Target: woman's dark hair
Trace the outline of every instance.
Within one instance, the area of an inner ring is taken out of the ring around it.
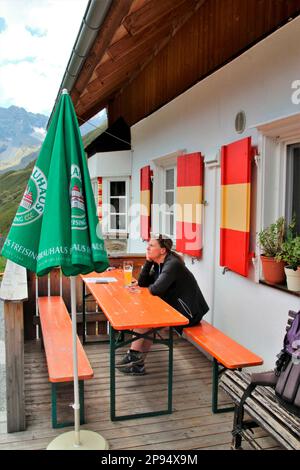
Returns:
[[[177,258],[183,263],[184,263],[183,259],[180,255],[173,251],[172,252],[173,241],[169,238],[161,234],[160,234],[154,238],[158,239],[157,240],[161,248],[165,248],[168,254],[170,253]]]

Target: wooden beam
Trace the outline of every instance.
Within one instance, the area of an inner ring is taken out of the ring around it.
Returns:
[[[154,46],[156,41],[170,29],[175,28],[180,21],[181,18],[189,12],[194,12],[194,8],[197,3],[197,0],[186,0],[176,7],[178,8],[173,8],[166,17],[158,18],[159,21],[146,27],[142,32],[134,36],[128,35],[110,46],[107,51],[109,55],[113,60],[117,60],[124,55],[129,53],[134,49],[140,48],[144,43],[151,42],[151,40]]]
[[[181,17],[179,23],[175,24],[171,34],[167,38],[163,39],[156,49],[152,56],[147,57],[141,67],[134,73],[132,73],[127,83],[124,84],[119,93],[119,94],[135,79],[163,48],[165,48],[170,41],[183,26],[195,13],[207,0],[198,0],[194,3],[194,7],[189,9],[189,11],[182,17]],[[115,94],[115,99],[117,96]]]
[[[124,71],[124,75],[122,76],[115,77],[114,81],[107,83],[98,90],[98,93],[86,93],[82,99],[77,103],[76,112],[81,119],[82,117],[81,112],[78,110],[83,110],[84,114],[86,110],[93,106],[97,104],[97,102],[105,103],[104,106],[108,103],[109,99],[113,99],[113,97],[122,87],[124,82],[128,79],[131,72],[129,71]]]
[[[128,54],[120,54],[119,59],[115,61],[114,60],[110,60],[99,66],[95,71],[97,78],[89,82],[85,89],[90,94],[97,92],[104,83],[114,75],[122,75],[124,69],[131,69],[133,72],[143,61],[144,63],[145,56],[151,54],[156,47],[157,42],[160,42],[164,37],[168,37],[170,33],[170,26],[168,26],[161,30],[159,35],[155,36],[155,43],[153,40],[149,40],[138,48],[134,48]]]
[[[23,314],[23,302],[4,301],[4,308],[5,336],[6,364],[6,387],[7,409],[7,429],[8,433],[20,431],[24,431],[26,427],[25,422],[25,403],[24,380],[24,337]]]
[[[112,95],[128,85],[134,79],[138,76],[141,72],[153,59],[169,42],[172,38],[179,30],[194,14],[203,4],[207,0],[195,0],[193,3],[195,8],[190,8],[190,0],[187,1],[187,2],[179,7],[181,10],[181,16],[166,29],[163,39],[161,40],[159,44],[154,44],[152,54],[146,55],[146,58],[142,64],[138,64],[132,69],[129,67],[118,73],[113,80],[112,76],[107,80],[103,79],[92,84],[90,84],[90,91],[82,97],[78,103],[80,110],[84,110],[83,113],[85,117],[89,108],[95,109],[97,101],[101,101],[101,106],[108,102],[108,99],[112,97]],[[80,116],[81,116],[82,111],[77,110]],[[183,5],[185,7],[184,14],[182,9]],[[127,42],[133,38],[129,38],[125,40]]]
[[[84,105],[94,100],[94,94],[103,98],[106,91],[106,85],[109,85],[108,81],[116,82],[121,82],[121,78],[118,79],[118,76],[126,78],[131,77],[138,69],[139,71],[145,62],[145,57],[153,58],[153,53],[157,53],[160,50],[168,43],[171,38],[186,21],[187,16],[189,18],[194,11],[191,7],[191,1],[192,1],[195,7],[200,0],[185,0],[178,8],[174,9],[170,18],[172,21],[164,23],[158,29],[158,25],[150,27],[137,37],[127,37],[114,44],[109,50],[114,49],[111,53],[112,56],[116,55],[119,59],[115,61],[110,61],[97,68],[95,72],[99,78],[93,80],[87,85],[86,89],[89,93],[80,99],[80,103]],[[107,91],[111,94],[111,89]],[[116,78],[112,76],[115,74]]]
[[[153,23],[156,23],[162,19],[165,15],[169,15],[173,9],[185,1],[186,0],[150,0],[143,6],[136,11],[128,15],[124,20],[123,25],[128,31],[131,35],[135,35],[139,33],[144,29],[148,27]]]
[[[130,9],[130,8],[134,0],[114,0],[103,25],[100,30],[97,38],[84,64],[79,76],[71,93],[71,97],[75,105],[78,101],[78,97],[84,89],[90,78],[96,66],[101,59],[109,45],[117,29],[120,25]]]

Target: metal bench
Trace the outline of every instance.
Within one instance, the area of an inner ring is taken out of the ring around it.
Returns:
[[[244,403],[242,415],[238,418],[239,405],[243,394],[250,382],[250,375],[244,373],[227,371],[223,376],[220,382],[220,386],[231,398],[235,404],[235,410],[233,426],[233,434],[232,449],[241,449],[242,439],[245,439],[254,449],[262,449],[254,438],[252,430],[257,427],[261,427],[266,431],[282,446],[287,449],[300,449],[300,418],[289,412],[277,401],[273,387],[257,386],[250,396],[243,398]],[[289,329],[297,313],[291,310],[289,310],[286,332]],[[244,419],[244,411],[249,415],[250,419]]]
[[[48,369],[49,379],[51,383],[52,391],[51,395],[52,399],[52,428],[59,428],[74,424],[70,422],[58,423],[57,418],[57,384],[67,382],[73,381],[73,364],[72,341],[72,325],[69,313],[61,296],[46,296],[38,298],[38,305],[44,345]],[[77,339],[78,363],[79,389],[80,395],[80,418],[81,424],[84,424],[84,381],[93,378],[93,371],[85,352],[78,338]]]
[[[279,443],[283,447],[290,450],[300,450],[300,418],[290,413],[280,405],[275,396],[275,392],[271,387],[257,386],[250,396],[245,402],[244,407],[244,411],[248,416],[243,419],[241,427],[237,425],[237,419],[239,403],[243,394],[250,382],[250,375],[243,372],[233,371],[226,371],[220,381],[220,388],[228,394],[235,404],[235,412],[233,424],[233,434],[232,449],[242,449],[242,439],[248,442],[250,446],[258,450],[262,448],[254,438],[253,429],[257,427],[261,427]]]
[[[263,359],[250,351],[235,341],[207,322],[202,320],[200,324],[196,326],[185,328],[183,336],[192,343],[208,353],[213,357],[212,386],[212,409],[213,413],[220,413],[234,410],[234,407],[218,408],[218,387],[220,375],[227,369],[241,369],[245,367],[257,366],[263,364]]]

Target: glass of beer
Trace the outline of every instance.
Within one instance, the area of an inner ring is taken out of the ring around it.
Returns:
[[[130,286],[132,281],[133,263],[132,261],[124,261],[123,264],[124,282],[124,286],[126,287]]]

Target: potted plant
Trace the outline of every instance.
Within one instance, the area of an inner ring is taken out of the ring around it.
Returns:
[[[287,280],[287,286],[289,290],[298,292],[300,289],[300,235],[293,238],[289,237],[283,244],[281,253],[277,255],[277,259],[286,263],[285,269],[284,267]]]
[[[281,252],[284,240],[285,226],[285,221],[284,217],[280,217],[277,221],[258,233],[259,245],[262,251],[261,258],[264,279],[271,284],[281,284],[285,282],[285,274],[284,269],[285,263],[283,260],[276,258]]]

